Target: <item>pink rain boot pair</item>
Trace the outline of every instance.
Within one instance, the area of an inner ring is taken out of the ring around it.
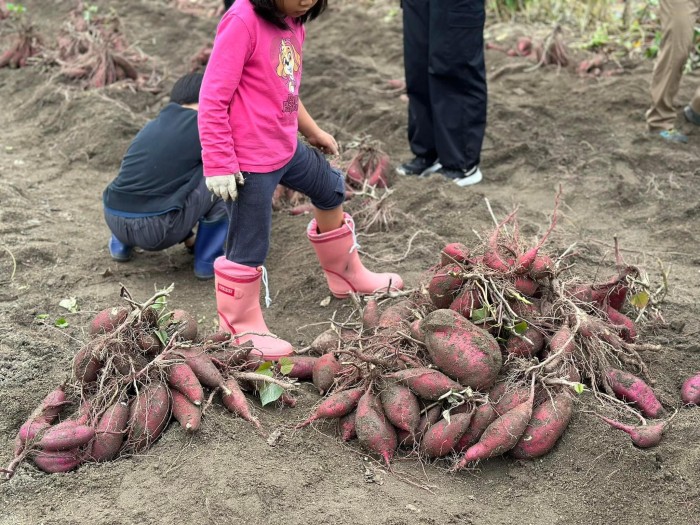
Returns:
[[[214,264],[217,307],[221,329],[234,334],[248,333],[235,341],[238,344],[251,340],[258,354],[267,360],[275,360],[293,353],[292,344],[271,335],[262,316],[259,299],[263,271],[262,267],[250,267],[229,261],[224,257],[218,257]],[[371,294],[376,292],[402,289],[403,281],[399,275],[392,273],[373,273],[364,267],[359,257],[352,218],[345,213],[343,225],[339,228],[330,232],[318,233],[315,219],[311,221],[307,230],[307,235],[315,250],[325,274],[331,293],[338,298],[348,297],[350,293]]]

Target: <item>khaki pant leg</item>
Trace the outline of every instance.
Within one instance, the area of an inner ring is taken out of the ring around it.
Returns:
[[[651,83],[651,94],[652,104],[646,115],[648,128],[653,131],[673,129],[676,117],[676,112],[674,106],[674,100],[679,88],[684,66],[687,61],[692,47],[696,17],[698,12],[698,0],[660,0],[660,17],[662,29],[662,37],[659,55],[653,71]]]

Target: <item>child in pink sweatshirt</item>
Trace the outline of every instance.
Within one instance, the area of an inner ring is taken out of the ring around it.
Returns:
[[[268,252],[272,216],[271,201],[278,183],[307,195],[314,205],[314,217],[307,229],[307,236],[314,247],[332,294],[342,298],[352,293],[369,294],[379,291],[401,289],[404,283],[396,273],[372,273],[360,262],[352,218],[342,208],[345,192],[343,174],[330,166],[323,153],[338,154],[336,140],[316,124],[299,99],[303,63],[302,47],[305,35],[305,23],[316,18],[326,9],[327,0],[236,0],[220,22],[200,94],[198,121],[206,182],[210,191],[226,201],[229,221],[225,256],[218,258],[214,265],[217,307],[221,328],[242,336],[235,339],[239,344],[250,339],[257,351],[267,359],[276,359],[294,352],[291,344],[270,334],[263,318],[259,300],[261,280],[266,280],[264,262]],[[312,148],[298,140],[297,132],[303,134]]]

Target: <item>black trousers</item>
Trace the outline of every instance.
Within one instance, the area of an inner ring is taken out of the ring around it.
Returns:
[[[485,0],[403,0],[404,56],[407,92],[409,98],[408,135],[411,150],[415,155],[438,159],[445,168],[468,169],[479,164],[486,123],[487,97],[483,32],[485,20]]]

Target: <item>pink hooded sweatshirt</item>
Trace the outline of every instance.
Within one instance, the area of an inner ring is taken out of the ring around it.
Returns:
[[[210,59],[206,68],[199,101],[198,122],[205,176],[231,175],[240,171],[267,173],[281,168],[289,162],[295,153],[297,143],[299,92],[302,73],[302,49],[305,33],[303,25],[290,18],[285,19],[290,29],[278,28],[257,15],[249,0],[237,0],[220,21]]]

